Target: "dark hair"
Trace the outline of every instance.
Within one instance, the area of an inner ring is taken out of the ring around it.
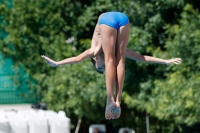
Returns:
[[[94,67],[94,68],[98,73],[103,74],[103,72],[98,71],[95,66],[96,65],[96,61],[92,58],[91,57],[91,61]]]
[[[123,133],[128,133],[128,131],[126,130],[124,130]]]

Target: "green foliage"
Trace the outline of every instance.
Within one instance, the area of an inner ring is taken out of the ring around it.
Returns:
[[[42,97],[41,102],[47,103],[49,109],[60,110],[65,110],[69,117],[77,116],[72,120],[75,121],[79,118],[85,117],[89,120],[99,121],[104,120],[104,110],[106,94],[105,87],[104,75],[98,75],[90,62],[86,63],[84,62],[79,64],[66,66],[67,67],[52,68],[48,66],[40,56],[44,54],[56,60],[60,60],[69,57],[77,55],[84,50],[90,47],[90,40],[94,27],[97,15],[84,9],[89,6],[92,2],[85,3],[78,1],[69,0],[65,1],[60,0],[58,1],[48,1],[44,0],[40,1],[29,0],[31,1],[23,0],[12,0],[12,8],[7,8],[7,1],[5,0],[0,4],[1,20],[3,20],[0,26],[1,36],[0,48],[4,55],[12,58],[16,66],[22,65],[34,82],[30,82],[28,85],[32,88],[36,88],[37,93]],[[93,10],[98,9],[98,0],[95,7]],[[92,27],[92,30],[87,27]],[[101,8],[105,10],[105,7]],[[86,35],[85,32],[89,32]],[[4,39],[2,36],[4,33]],[[68,42],[71,38],[72,40]]]
[[[140,89],[142,89],[139,94],[132,97],[126,93],[124,95],[126,103],[131,107],[136,107],[142,110],[146,110],[148,112],[152,115],[162,120],[166,120],[173,119],[177,123],[183,123],[191,125],[199,121],[199,109],[198,105],[200,100],[198,96],[199,96],[199,85],[200,81],[199,68],[199,63],[200,45],[200,41],[199,37],[200,33],[199,27],[200,25],[199,21],[200,16],[197,10],[194,10],[191,5],[185,5],[184,11],[181,15],[181,19],[179,23],[172,25],[166,25],[166,34],[168,35],[165,47],[166,48],[165,52],[158,49],[153,53],[163,58],[175,57],[179,57],[183,59],[183,63],[181,65],[173,66],[172,65],[164,67],[162,65],[159,69],[163,71],[166,71],[165,75],[165,79],[160,78],[156,78],[152,83],[151,79],[146,82],[140,84]],[[144,91],[150,89],[150,96],[148,91]]]
[[[104,75],[100,75],[93,71],[92,64],[89,63],[91,62],[83,62],[83,63],[64,67],[60,67],[55,70],[59,74],[63,73],[62,75],[58,75],[58,74],[53,75],[46,80],[47,83],[52,82],[52,86],[49,86],[46,94],[44,94],[44,100],[50,107],[51,108],[55,110],[65,110],[68,114],[73,113],[79,117],[81,117],[80,118],[84,116],[92,120],[100,120],[104,119],[104,113],[92,113],[95,112],[99,112],[99,108],[101,108],[105,106],[105,92]]]

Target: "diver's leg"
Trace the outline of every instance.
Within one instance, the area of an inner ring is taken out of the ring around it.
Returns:
[[[113,116],[114,114],[113,118],[115,118],[115,119],[119,117],[121,113],[120,102],[121,104],[121,96],[123,87],[125,72],[125,53],[127,46],[129,35],[130,25],[129,23],[124,26],[120,27],[118,31],[117,41],[116,50],[116,64],[117,68],[116,85],[116,104],[117,108],[114,111]]]
[[[117,34],[117,30],[106,25],[102,24],[100,26],[100,34],[102,43],[102,47],[104,52],[105,62],[105,69],[106,83],[107,95],[107,99],[105,115],[106,119],[111,119],[112,117],[112,110],[115,106],[116,107],[114,96],[114,84],[116,77],[116,64],[115,49]]]

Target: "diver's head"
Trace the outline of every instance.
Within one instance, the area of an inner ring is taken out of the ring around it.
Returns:
[[[103,74],[105,70],[105,66],[104,55],[102,54],[100,54],[95,57],[91,58],[91,61],[95,69],[98,73]]]

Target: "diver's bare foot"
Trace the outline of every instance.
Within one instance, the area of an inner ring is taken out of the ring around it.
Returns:
[[[112,115],[112,119],[116,119],[120,117],[121,113],[121,109],[120,104],[119,102],[116,102],[116,106],[113,110]]]
[[[113,114],[111,113],[113,113],[113,109],[117,107],[116,106],[115,102],[107,102],[105,113],[105,118],[107,119],[111,119]]]

